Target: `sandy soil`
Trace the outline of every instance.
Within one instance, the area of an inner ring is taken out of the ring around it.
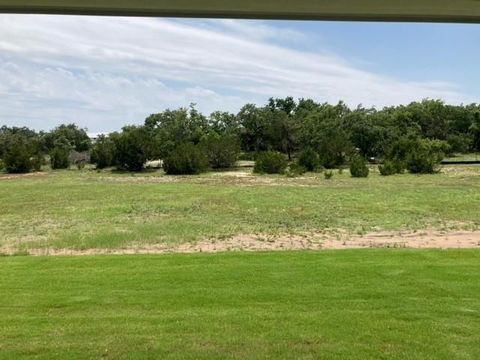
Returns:
[[[4,174],[6,175],[0,174],[0,180],[9,180],[27,177],[31,177],[44,176],[48,174],[45,172],[33,172],[35,173],[16,174]]]
[[[266,236],[256,235],[239,235],[225,239],[207,239],[196,243],[173,245],[161,244],[145,246],[146,245],[133,246],[122,249],[89,249],[83,250],[61,249],[30,249],[26,251],[29,255],[39,256],[43,255],[66,256],[94,255],[103,254],[154,254],[177,253],[198,253],[203,252],[210,253],[236,251],[271,251],[294,250],[326,250],[380,248],[408,248],[423,249],[432,248],[445,249],[480,248],[480,231],[469,232],[463,231],[445,233],[436,231],[425,231],[421,232],[382,232],[372,233],[361,236],[350,236],[334,237],[323,234],[319,235],[314,234],[301,236],[297,235]],[[17,253],[17,249],[11,248],[0,248],[0,253],[11,255]]]

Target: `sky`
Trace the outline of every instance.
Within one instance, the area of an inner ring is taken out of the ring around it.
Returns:
[[[116,131],[126,124],[140,124],[150,114],[195,103],[199,110],[207,114],[216,110],[236,112],[246,103],[262,105],[271,97],[311,98],[319,102],[335,103],[342,100],[352,107],[359,105],[380,107],[407,103],[427,98],[440,99],[453,104],[480,102],[480,25],[293,21],[131,18],[29,15],[0,15],[0,125],[25,126],[39,130],[48,130],[63,123],[75,123],[93,133]]]

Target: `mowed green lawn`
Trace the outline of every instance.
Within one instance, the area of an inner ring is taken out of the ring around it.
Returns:
[[[267,359],[480,359],[480,250],[412,250],[372,249],[316,252],[243,253],[177,255],[68,257],[0,257],[0,359]]]
[[[323,174],[309,174],[301,178],[288,178],[284,176],[256,176],[243,172],[212,173],[194,177],[179,177],[165,176],[160,172],[133,174],[124,174],[107,171],[77,170],[50,172],[40,175],[0,180],[0,248],[23,250],[37,248],[77,249],[104,248],[111,249],[144,246],[161,243],[172,244],[197,241],[206,238],[220,238],[241,234],[289,234],[345,231],[354,234],[383,230],[460,229],[480,229],[480,166],[444,168],[442,174],[417,176],[407,174],[388,177],[382,177],[374,170],[368,179],[352,179],[346,170],[341,175],[336,171],[332,180],[325,180]]]

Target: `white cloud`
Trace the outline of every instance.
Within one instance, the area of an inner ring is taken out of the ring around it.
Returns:
[[[427,97],[438,98],[455,103],[471,100],[452,84],[437,82],[407,82],[358,69],[346,60],[331,54],[331,50],[315,53],[296,50],[291,44],[305,39],[303,34],[295,30],[274,28],[268,22],[224,20],[180,21],[166,19],[4,15],[0,19],[0,118],[3,122],[47,128],[59,123],[73,121],[94,131],[114,130],[127,123],[140,122],[150,113],[169,107],[187,106],[190,102],[197,102],[200,109],[207,112],[217,109],[235,111],[246,102],[263,102],[271,96],[311,97],[319,101],[335,102],[343,98],[348,104],[383,105],[403,103]],[[284,39],[284,45],[271,39]]]

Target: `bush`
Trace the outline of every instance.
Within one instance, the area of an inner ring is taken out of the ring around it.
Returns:
[[[92,148],[91,155],[91,162],[96,165],[96,168],[101,169],[114,165],[113,161],[115,156],[115,145],[112,139],[103,135],[100,135]]]
[[[142,171],[152,151],[152,136],[148,129],[144,126],[127,126],[123,128],[121,133],[115,133],[110,135],[114,143],[115,149],[115,154],[113,162],[120,168],[132,171]]]
[[[70,166],[70,148],[65,146],[57,146],[51,151],[50,156],[50,160],[52,169],[68,169]]]
[[[325,179],[329,180],[330,179],[332,178],[334,174],[332,170],[328,170],[326,171],[325,171],[324,175]]]
[[[307,148],[301,152],[298,158],[298,165],[303,167],[304,168],[308,171],[313,172],[320,170],[321,168],[320,158],[318,154],[313,149],[309,148]]]
[[[402,138],[393,144],[389,153],[387,159],[393,161],[397,168],[397,172],[403,171],[405,169],[414,174],[430,174],[438,172],[440,163],[450,148],[447,142],[436,140],[413,138]]]
[[[364,177],[368,177],[369,171],[368,165],[366,160],[362,156],[358,155],[351,157],[350,166],[350,172],[352,177],[358,177],[356,178]]]
[[[406,167],[411,173],[418,174],[432,174],[439,171],[439,165],[449,148],[448,144],[446,142],[437,140],[422,139],[417,141],[408,154],[406,158]]]
[[[213,169],[229,168],[235,165],[240,153],[240,146],[237,138],[232,136],[220,136],[213,134],[204,138],[201,143],[201,146],[207,157],[210,165]]]
[[[379,171],[382,176],[388,176],[403,172],[403,169],[400,163],[391,160],[387,160],[382,164],[384,165],[379,165]]]
[[[292,163],[288,168],[286,172],[286,175],[289,177],[294,177],[304,175],[307,170],[302,166],[296,163]]]
[[[80,161],[76,161],[75,164],[78,170],[82,170],[84,169],[86,165],[86,161],[82,160],[78,160]]]
[[[254,173],[279,174],[283,174],[288,166],[288,163],[284,155],[278,152],[266,152],[258,155],[255,164],[254,169]]]
[[[450,148],[448,154],[449,155],[451,155],[455,153],[465,153],[469,152],[472,147],[473,143],[473,137],[469,134],[450,134],[447,138],[447,143],[449,144]]]
[[[33,167],[32,158],[35,154],[35,145],[33,140],[21,133],[9,133],[4,140],[4,145],[5,147],[3,157],[3,164],[7,172],[12,173],[27,173],[31,171]]]
[[[31,159],[31,155],[27,148],[26,144],[21,143],[17,143],[6,151],[3,161],[5,168],[8,173],[26,173],[30,172],[33,166]]]
[[[190,175],[202,173],[208,169],[208,160],[201,148],[190,143],[180,145],[168,156],[163,161],[163,167],[165,172],[170,175]]]

